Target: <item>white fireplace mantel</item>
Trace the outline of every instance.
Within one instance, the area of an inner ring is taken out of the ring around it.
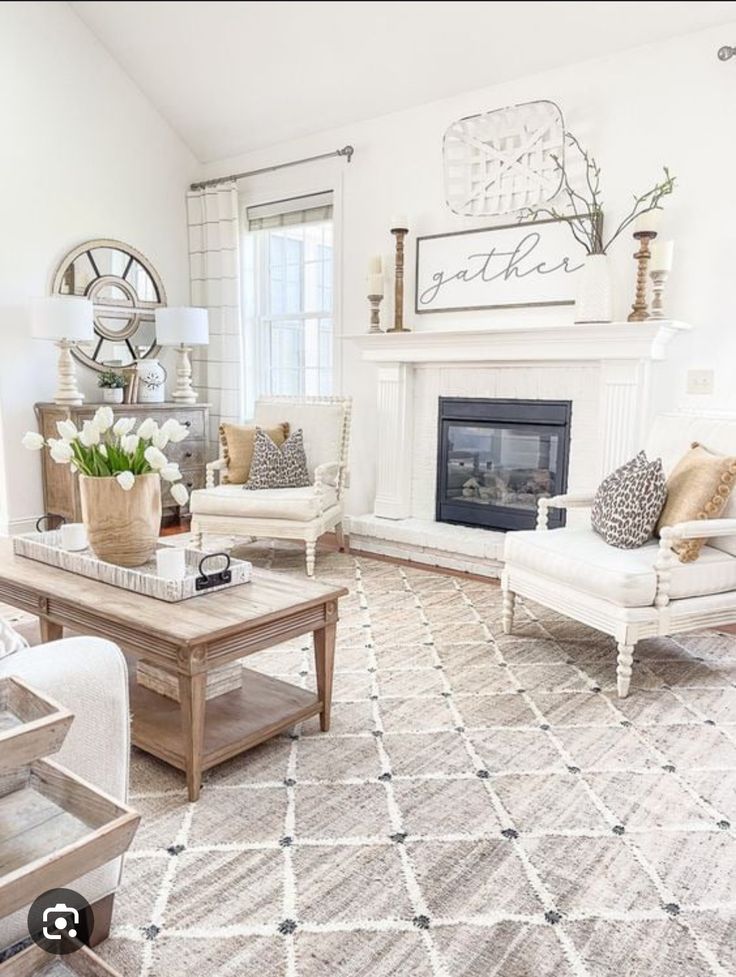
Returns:
[[[475,330],[416,331],[399,333],[366,334],[346,337],[360,346],[363,359],[379,363],[421,363],[539,361],[662,360],[669,341],[680,332],[690,330],[690,325],[680,321],[663,319],[640,322],[618,322],[599,324],[528,324],[505,325]]]
[[[422,535],[449,541],[432,544],[432,554],[440,548],[449,551],[451,536],[487,552],[488,538],[499,534],[432,523],[427,498],[412,499],[413,475],[421,474],[420,485],[428,487],[437,468],[431,418],[436,416],[437,395],[456,395],[473,383],[475,389],[489,389],[502,373],[519,397],[539,397],[538,389],[554,389],[554,397],[565,397],[570,390],[573,403],[573,436],[571,450],[590,485],[575,487],[594,488],[602,476],[619,466],[640,448],[651,410],[651,376],[655,362],[665,359],[668,345],[677,335],[692,329],[687,323],[674,320],[654,320],[597,324],[527,323],[497,325],[478,329],[369,334],[345,337],[359,346],[362,358],[377,366],[377,485],[373,515],[353,518],[356,534],[361,523],[372,537],[417,543]],[[576,405],[572,390],[585,390],[585,399],[579,403],[577,430],[582,439],[576,444]],[[421,414],[418,431],[414,424],[415,410]],[[426,377],[428,369],[433,379],[428,384]]]

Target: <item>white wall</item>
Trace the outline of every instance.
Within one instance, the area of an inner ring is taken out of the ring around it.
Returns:
[[[34,428],[33,403],[53,397],[56,355],[52,345],[30,339],[27,315],[28,299],[48,293],[49,279],[59,260],[73,246],[93,237],[115,237],[143,251],[161,274],[170,304],[188,304],[189,291],[184,191],[198,168],[193,156],[65,2],[19,2],[0,4],[0,116],[3,128],[0,158],[0,427],[7,471],[0,483],[1,531],[7,521],[15,531],[43,511],[39,457],[19,447],[23,431]],[[85,391],[95,399],[94,373],[78,367]]]
[[[456,217],[444,205],[441,162],[441,137],[448,124],[461,116],[539,98],[551,98],[562,107],[568,127],[596,154],[602,167],[608,227],[613,226],[628,208],[632,193],[650,187],[666,163],[678,179],[676,193],[667,201],[661,236],[676,239],[676,262],[667,297],[668,311],[698,327],[692,336],[679,339],[659,394],[661,403],[736,407],[736,302],[733,284],[736,255],[736,133],[733,108],[736,94],[736,61],[721,64],[716,57],[716,49],[736,36],[735,24],[459,96],[204,167],[202,176],[217,176],[327,151],[352,143],[357,151],[351,164],[335,160],[286,171],[257,186],[266,199],[270,188],[313,188],[322,172],[325,186],[335,185],[335,166],[342,174],[342,254],[342,332],[346,335],[365,332],[369,318],[364,283],[369,254],[391,254],[390,214],[407,213],[411,223],[405,320],[416,329],[468,328],[501,318],[560,318],[558,309],[413,316],[412,236],[493,223]],[[370,511],[374,492],[374,372],[361,362],[349,340],[337,340],[342,356],[342,389],[356,398],[350,511]],[[625,317],[631,301],[634,281],[633,240],[620,240],[612,252],[617,289],[617,317]],[[687,367],[714,368],[717,380],[713,397],[687,397],[685,389]],[[390,319],[390,301],[383,302],[384,323]]]

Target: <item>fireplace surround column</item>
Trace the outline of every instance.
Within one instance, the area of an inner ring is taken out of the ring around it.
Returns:
[[[650,361],[602,361],[601,368],[600,401],[600,426],[601,456],[599,473],[602,478],[627,461],[643,447],[644,432],[648,428],[650,420],[648,405],[650,389]]]
[[[374,511],[376,516],[395,520],[407,518],[411,515],[411,471],[413,428],[413,366],[408,363],[381,363],[378,368],[377,420],[378,424],[377,453],[377,484]]]

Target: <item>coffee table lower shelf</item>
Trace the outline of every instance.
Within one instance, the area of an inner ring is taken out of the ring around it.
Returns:
[[[207,770],[263,742],[294,725],[322,712],[322,703],[317,694],[244,667],[242,688],[208,700],[206,704],[202,769]],[[135,746],[183,771],[187,769],[182,745],[181,712],[179,703],[137,684],[134,667],[129,669],[131,710],[133,715],[132,741]]]

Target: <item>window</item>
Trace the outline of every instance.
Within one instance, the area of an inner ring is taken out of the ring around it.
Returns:
[[[247,406],[251,412],[253,402],[260,394],[315,395],[331,394],[333,385],[333,247],[332,192],[245,208],[243,260],[245,349]]]

